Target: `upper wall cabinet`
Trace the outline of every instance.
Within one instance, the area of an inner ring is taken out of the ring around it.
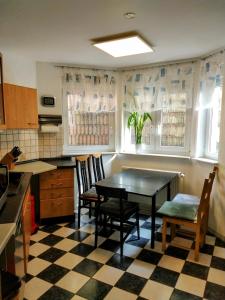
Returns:
[[[37,99],[37,90],[32,88],[24,87],[6,83],[4,83],[4,97],[5,113],[6,125],[7,129],[19,129],[38,128],[38,122]]]
[[[0,52],[0,129],[4,129],[6,127],[5,122],[4,103],[3,94],[3,80],[2,63],[2,57]]]

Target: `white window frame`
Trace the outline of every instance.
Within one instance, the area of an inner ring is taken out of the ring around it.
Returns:
[[[153,129],[153,133],[150,139],[153,141],[152,145],[141,144],[141,149],[139,149],[139,154],[163,154],[183,156],[190,156],[191,134],[191,125],[192,115],[193,109],[189,108],[186,108],[186,122],[184,140],[184,147],[174,146],[160,146],[161,139],[160,134],[161,118],[162,110],[159,110],[152,113],[153,120],[152,123]],[[125,112],[123,112],[123,131],[121,144],[122,152],[127,153],[136,152],[135,144],[131,144],[130,137],[129,129],[127,127],[127,117],[125,116]],[[187,125],[190,124],[190,126]]]
[[[210,149],[210,142],[211,144],[213,137],[216,143],[215,134],[212,134],[213,110],[216,110],[215,109],[217,105],[218,110],[216,113],[217,117],[221,118],[221,114],[222,94],[222,87],[216,87],[212,97],[215,97],[212,101],[212,106],[199,111],[199,114],[201,114],[200,118],[204,119],[201,122],[203,123],[199,126],[202,126],[202,137],[198,136],[203,139],[202,145],[201,156],[204,158],[212,159],[214,160],[218,160],[219,148],[217,152],[212,152],[208,149]],[[216,95],[217,91],[216,89],[220,89],[220,91],[221,95]],[[219,140],[220,138],[220,125],[219,127],[218,138]],[[218,100],[217,96],[218,97],[220,97],[220,104],[216,103]]]
[[[69,129],[68,122],[68,102],[66,94],[63,98],[64,99],[63,104],[63,122],[64,134],[63,153],[64,155],[83,154],[87,154],[95,152],[115,152],[115,142],[116,136],[115,138],[116,124],[116,111],[114,112],[108,112],[114,114],[114,122],[111,126],[110,131],[111,129],[111,136],[113,137],[109,144],[110,145],[70,145],[69,142],[69,137],[68,133]]]

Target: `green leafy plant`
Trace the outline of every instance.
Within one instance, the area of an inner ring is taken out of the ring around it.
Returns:
[[[152,118],[150,114],[146,112],[142,113],[139,113],[136,111],[133,112],[129,114],[127,125],[129,129],[132,127],[134,128],[135,134],[135,140],[136,144],[141,144],[142,142],[142,134],[145,123],[148,120],[152,121]]]

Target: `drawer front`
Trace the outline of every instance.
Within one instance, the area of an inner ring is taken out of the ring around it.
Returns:
[[[40,201],[40,217],[43,218],[59,217],[64,216],[73,215],[74,213],[74,199],[71,197],[67,198],[51,199],[48,201]]]
[[[71,178],[72,180],[74,177],[74,172],[73,168],[70,168],[66,169],[58,169],[54,170],[44,173],[40,174],[40,180],[41,182],[46,180],[46,178],[54,180],[59,179]]]
[[[45,180],[42,180],[40,183],[40,189],[44,189],[59,188],[66,188],[73,187],[74,183],[73,179],[71,178],[57,179],[53,179],[46,176]]]
[[[58,188],[56,189],[41,189],[40,192],[40,200],[43,200],[48,201],[49,199],[64,198],[69,197],[73,197],[74,195],[74,193],[73,188]]]

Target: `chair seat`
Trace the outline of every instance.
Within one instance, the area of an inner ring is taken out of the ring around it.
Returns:
[[[182,203],[187,204],[194,204],[199,205],[200,201],[200,198],[196,196],[188,194],[179,193],[173,198],[172,202]]]
[[[97,201],[98,199],[98,195],[97,195],[95,187],[93,187],[91,188],[85,192],[80,195],[80,199],[84,200]]]
[[[100,207],[100,211],[103,213],[110,213],[110,215],[114,215],[115,217],[119,217],[120,215],[120,201],[117,199],[111,199],[106,202],[102,203]],[[137,211],[138,209],[138,203],[130,202],[129,203],[128,201],[123,203],[123,215],[126,219],[126,217],[131,215]]]
[[[161,215],[166,216],[182,219],[190,220],[191,221],[195,221],[197,218],[198,204],[188,204],[171,201],[166,201],[157,212],[158,213]]]

